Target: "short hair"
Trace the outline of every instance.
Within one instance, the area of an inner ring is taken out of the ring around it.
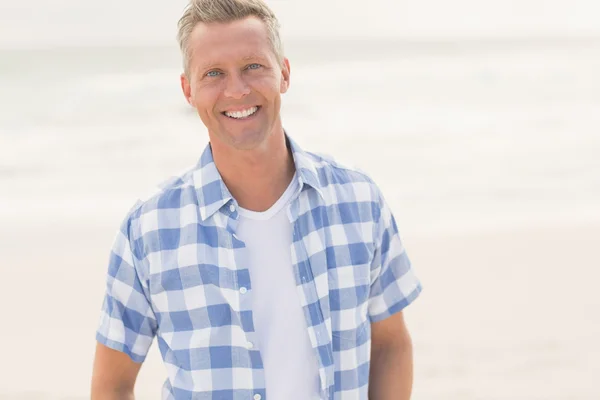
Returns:
[[[177,38],[182,54],[184,71],[186,75],[189,73],[189,65],[191,58],[191,53],[189,47],[189,40],[192,32],[198,23],[227,23],[253,16],[258,18],[263,21],[267,29],[268,38],[279,63],[283,65],[283,47],[279,32],[280,25],[274,13],[263,0],[190,0],[182,16],[178,22],[178,31]]]

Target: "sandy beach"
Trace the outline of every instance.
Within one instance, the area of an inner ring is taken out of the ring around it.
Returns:
[[[597,374],[600,369],[600,301],[596,286],[599,279],[600,254],[597,250],[600,225],[567,226],[551,224],[543,227],[449,236],[407,237],[405,241],[427,290],[407,313],[415,344],[415,399],[447,399],[456,400],[497,399],[594,400],[600,398]],[[7,328],[2,335],[4,342],[1,374],[0,393],[1,399],[85,399],[89,384],[97,310],[101,298],[104,261],[112,232],[110,227],[78,225],[58,227],[33,227],[29,230],[2,231],[2,273],[10,278],[0,297]],[[155,344],[140,374],[137,393],[139,399],[159,399],[159,389],[166,375]]]

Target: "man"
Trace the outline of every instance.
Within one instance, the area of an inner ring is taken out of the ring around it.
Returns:
[[[283,55],[276,16],[261,0],[192,0],[179,23],[179,40],[185,60],[181,83],[186,100],[195,108],[208,130],[210,142],[197,165],[128,212],[112,248],[92,380],[92,399],[131,399],[138,372],[155,335],[169,376],[163,387],[163,399],[248,399],[260,400],[365,399],[384,400],[409,399],[412,385],[412,347],[401,311],[417,297],[422,288],[411,268],[389,208],[376,185],[368,176],[302,150],[285,132],[279,115],[281,96],[290,86],[290,63]]]

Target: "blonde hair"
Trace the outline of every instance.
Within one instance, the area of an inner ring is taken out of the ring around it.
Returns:
[[[178,22],[178,31],[177,38],[182,53],[184,70],[186,76],[189,72],[189,65],[191,57],[191,52],[189,48],[189,39],[194,28],[200,23],[226,23],[243,19],[250,16],[257,17],[265,23],[270,43],[279,63],[282,64],[284,59],[282,42],[279,33],[279,23],[274,13],[263,0],[190,0],[182,16]]]

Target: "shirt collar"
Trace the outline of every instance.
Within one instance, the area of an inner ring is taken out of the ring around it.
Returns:
[[[204,150],[196,167],[193,173],[193,180],[198,199],[200,216],[203,221],[209,218],[230,201],[233,197],[226,186],[214,162],[212,153],[212,149],[209,143]],[[322,198],[323,195],[315,163],[310,155],[300,148],[300,146],[285,133],[287,143],[291,150],[296,170],[296,178],[302,190],[306,187],[314,188]]]

